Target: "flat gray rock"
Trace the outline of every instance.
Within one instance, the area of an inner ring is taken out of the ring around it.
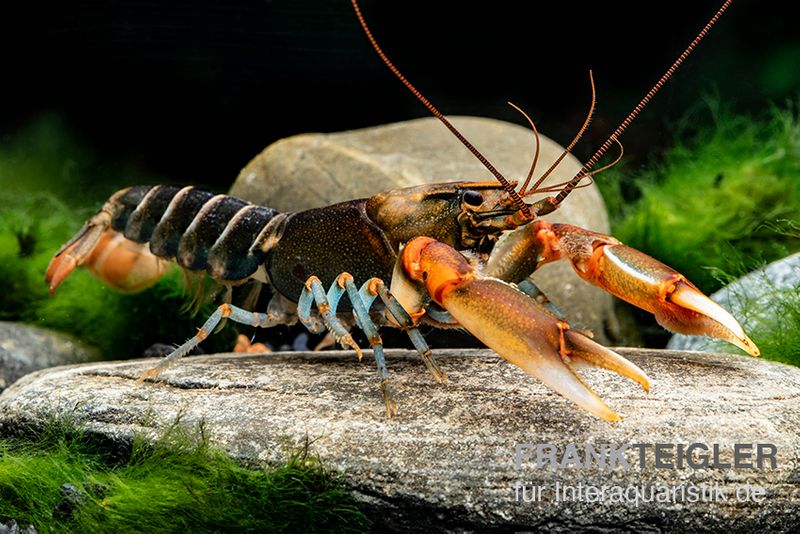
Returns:
[[[495,179],[439,121],[432,117],[344,132],[303,134],[276,141],[253,159],[240,173],[229,194],[283,211],[297,211],[370,196],[383,191],[428,183],[455,181],[495,181]],[[591,329],[602,344],[620,340],[619,324],[614,313],[612,298],[601,290],[585,283],[575,274],[568,262],[559,262],[544,267],[533,276],[534,281],[567,316],[574,326]],[[527,174],[533,158],[534,146],[532,130],[514,124],[486,118],[456,116],[447,118],[510,180],[522,180]],[[560,209],[544,219],[569,223],[602,233],[609,233],[607,212],[599,191],[593,185],[574,191]],[[540,134],[541,149],[536,176],[541,175],[561,154],[564,148]],[[579,161],[570,153],[548,178],[545,184],[556,184],[572,178],[581,168]]]
[[[617,528],[648,532],[714,530],[782,532],[800,528],[800,369],[757,359],[722,354],[623,349],[619,352],[641,366],[652,378],[652,392],[647,397],[637,385],[612,373],[587,371],[587,382],[626,419],[613,425],[594,418],[489,351],[437,351],[437,357],[451,380],[449,385],[436,384],[415,354],[400,350],[387,351],[400,416],[386,419],[372,361],[358,362],[351,352],[220,355],[186,358],[170,369],[159,383],[136,384],[135,378],[156,360],[92,364],[44,370],[27,376],[0,395],[0,424],[7,429],[67,415],[116,440],[128,440],[136,431],[155,436],[179,417],[184,425],[195,425],[204,421],[212,439],[240,460],[278,462],[285,456],[286,444],[313,440],[312,448],[327,465],[343,471],[347,483],[377,522],[376,527],[415,531],[547,529],[557,531],[608,532]],[[559,463],[572,444],[583,454],[586,443],[595,447],[664,443],[674,465],[676,446],[698,443],[711,449],[718,444],[722,463],[733,461],[733,444],[774,447],[775,466],[762,469],[723,466],[656,468],[653,447],[647,448],[643,468],[635,448],[627,451],[628,468],[577,467],[568,461],[561,469],[522,458],[521,466],[515,466],[516,448],[530,454],[541,444],[555,444]],[[539,502],[521,502],[525,488],[530,499],[532,486],[543,487]],[[690,503],[692,489],[703,494],[709,502]],[[665,502],[648,502],[650,492],[667,497]],[[565,499],[556,500],[556,490],[569,485]],[[618,503],[610,495],[627,490]]]
[[[75,339],[65,334],[34,326],[18,323],[0,321],[0,392],[26,374],[45,368],[68,364],[87,362],[98,359],[98,354],[92,349]]]

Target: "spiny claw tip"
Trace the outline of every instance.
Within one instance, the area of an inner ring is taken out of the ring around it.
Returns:
[[[739,338],[746,337],[742,328],[732,315],[708,297],[687,284],[683,283],[678,285],[674,291],[669,296],[670,301],[683,307],[712,318],[724,326]]]
[[[728,340],[747,353],[754,357],[760,357],[760,350],[752,340],[745,334],[741,339],[736,338]]]
[[[623,372],[619,373],[638,383],[642,388],[645,394],[645,395],[649,395],[651,387],[650,381],[648,376],[644,372],[639,369],[640,373],[633,376],[628,375]]]

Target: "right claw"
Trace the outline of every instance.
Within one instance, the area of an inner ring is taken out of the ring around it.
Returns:
[[[501,281],[492,279],[476,280],[450,293],[444,300],[446,308],[469,331],[504,358],[540,380],[557,392],[598,417],[608,421],[617,421],[622,418],[608,407],[574,370],[580,367],[595,367],[613,371],[639,383],[646,393],[651,389],[648,377],[639,367],[621,356],[566,326],[543,311],[522,293]],[[484,314],[490,305],[493,309],[491,314]]]
[[[540,265],[563,258],[568,258],[577,274],[586,281],[640,308],[653,313],[659,324],[674,332],[690,335],[703,335],[728,341],[753,356],[758,356],[761,352],[729,312],[706,296],[682,275],[668,266],[640,251],[624,245],[613,237],[566,224],[552,223],[539,220],[514,233],[498,245],[488,263],[487,270],[494,275],[513,282],[519,282]]]
[[[524,294],[505,282],[480,276],[463,256],[450,247],[429,238],[418,238],[408,243],[403,252],[402,259],[405,271],[412,279],[424,283],[429,295],[442,306],[465,328],[504,358],[589,412],[607,421],[621,420],[584,381],[574,370],[578,367],[585,366],[603,368],[616,372],[640,384],[647,393],[650,386],[648,377],[639,367],[617,354],[569,328],[564,322],[541,310],[539,306]]]

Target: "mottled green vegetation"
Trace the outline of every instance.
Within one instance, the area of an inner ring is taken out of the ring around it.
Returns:
[[[724,273],[749,271],[758,266],[800,250],[800,239],[792,229],[800,227],[800,115],[796,104],[772,109],[768,117],[759,120],[722,111],[713,103],[702,110],[689,114],[678,127],[675,145],[666,151],[660,164],[650,165],[642,172],[630,172],[624,169],[606,172],[597,179],[611,210],[613,234],[627,244],[662,260],[684,274],[704,291],[711,292],[721,287]],[[708,123],[706,114],[710,114],[711,125],[692,132],[698,123]]]
[[[765,298],[757,299],[749,299],[743,296],[741,298],[742,321],[748,326],[750,336],[761,350],[764,357],[770,359],[800,366],[800,281],[795,286],[785,289],[773,289]]]
[[[368,522],[344,487],[338,474],[326,468],[308,451],[308,443],[289,454],[286,463],[276,468],[248,468],[238,465],[223,452],[211,446],[202,425],[189,432],[177,423],[154,444],[136,437],[126,450],[100,444],[94,437],[66,423],[54,424],[33,435],[0,440],[0,523],[14,518],[21,526],[32,524],[41,532],[219,532],[223,531],[294,532],[360,532],[368,529]]]
[[[800,284],[793,288],[773,294],[769,308],[765,311],[770,314],[770,322],[758,322],[751,332],[751,337],[761,350],[764,357],[770,359],[794,365],[800,367]],[[745,323],[751,324],[746,318]]]
[[[182,273],[176,269],[152,287],[138,294],[124,294],[110,289],[81,269],[76,270],[62,285],[54,297],[50,299],[44,281],[45,270],[54,253],[73,235],[113,190],[114,186],[90,185],[92,175],[106,179],[104,165],[95,162],[91,155],[70,141],[68,133],[56,119],[45,118],[20,134],[13,142],[3,144],[0,150],[0,288],[0,320],[25,322],[53,328],[73,334],[85,342],[98,347],[107,357],[117,359],[143,355],[143,351],[155,343],[179,343],[192,336],[206,314],[211,312],[213,304],[209,303],[195,316],[185,310],[189,298],[185,293]],[[227,351],[233,346],[236,328],[227,328],[202,345],[205,351]]]
[[[678,126],[675,145],[664,153],[661,161],[640,172],[618,169],[603,173],[597,180],[611,211],[613,234],[627,244],[648,253],[681,272],[707,293],[765,264],[800,250],[800,110],[797,103],[772,108],[766,116],[756,119],[721,110],[712,98],[703,107],[686,116]],[[766,358],[800,364],[800,287],[772,291],[769,299],[743,303],[740,318]],[[749,318],[763,314],[770,319],[752,322]],[[735,348],[727,344],[723,350],[735,352]]]

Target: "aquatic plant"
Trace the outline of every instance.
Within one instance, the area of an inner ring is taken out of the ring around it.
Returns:
[[[800,238],[792,232],[782,230],[800,224],[800,109],[796,103],[789,103],[783,108],[773,107],[766,118],[756,119],[721,109],[714,99],[709,99],[704,107],[687,115],[677,127],[675,144],[664,153],[661,160],[635,173],[623,168],[605,173],[597,179],[612,214],[613,234],[627,244],[658,258],[685,275],[708,294],[721,287],[722,273],[745,273],[764,264],[800,250]],[[708,124],[701,114],[709,114],[712,125],[697,128],[695,124]]]
[[[13,519],[22,526],[33,524],[39,532],[167,532],[230,531],[287,532],[359,532],[367,530],[369,523],[343,485],[339,474],[325,467],[310,451],[308,443],[289,452],[285,463],[276,467],[243,467],[211,445],[204,427],[187,429],[177,422],[154,443],[138,435],[124,451],[67,422],[49,424],[44,430],[20,437],[0,439],[0,523]]]

